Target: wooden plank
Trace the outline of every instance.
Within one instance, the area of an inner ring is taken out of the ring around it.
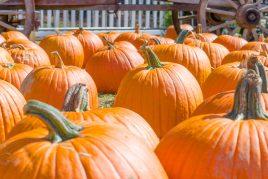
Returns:
[[[146,11],[145,14],[145,28],[148,28],[146,29],[150,28],[150,14],[151,12],[150,11]],[[151,4],[151,0],[146,0],[146,4],[149,5]]]
[[[41,28],[44,27],[44,10],[41,10],[40,13],[40,26]]]
[[[135,27],[136,21],[136,11],[131,11],[131,21],[130,19],[131,25],[129,26],[134,27]],[[136,0],[132,0],[132,3],[130,4],[136,4]]]
[[[60,24],[60,10],[55,10],[53,11],[54,21],[54,27],[58,28]]]
[[[118,11],[117,14],[117,27],[121,27],[122,16],[122,12],[120,11]]]
[[[143,16],[142,18],[143,14],[143,11],[139,10],[141,11],[138,11],[138,23],[141,28],[143,25]],[[143,4],[143,0],[139,0],[139,5]]]
[[[52,23],[51,25],[52,19],[52,10],[48,10],[47,13],[47,27],[52,27]]]
[[[158,11],[153,11],[153,28],[155,28],[156,30],[158,21],[158,16],[157,15]],[[155,1],[153,1],[153,5],[156,5],[158,3]]]
[[[76,11],[75,10],[71,10],[71,26],[74,27],[76,26]]]
[[[68,10],[64,10],[63,13],[63,27],[67,27],[68,26],[69,18],[68,20],[69,17]]]
[[[101,16],[102,20],[101,23],[102,25],[100,26],[105,27],[107,27],[107,20],[106,11],[102,11],[102,15]]]
[[[94,21],[94,27],[99,27],[99,12],[100,11],[96,10],[94,12],[94,19],[93,17]]]
[[[79,12],[79,27],[84,27],[84,12],[85,11],[81,10]]]
[[[93,11],[88,10],[86,11],[87,15],[87,20],[86,18],[87,22],[87,27],[91,27],[92,18],[91,17],[91,12]]]
[[[114,13],[109,13],[108,18],[109,16],[108,25],[110,27],[114,27],[114,23],[115,15]]]
[[[126,11],[123,13],[124,17],[124,21],[123,25],[124,27],[128,27],[129,17],[129,13],[130,12]],[[129,0],[125,0],[124,4],[129,4]]]

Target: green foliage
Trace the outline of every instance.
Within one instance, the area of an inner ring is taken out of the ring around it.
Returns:
[[[165,14],[164,19],[164,26],[167,27],[171,25],[172,25],[172,15],[171,11],[167,11]]]

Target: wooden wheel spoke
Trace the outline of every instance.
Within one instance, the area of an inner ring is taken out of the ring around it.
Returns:
[[[239,0],[240,4],[243,5],[246,3],[245,0]]]
[[[232,0],[224,0],[235,9],[238,9],[239,7],[239,5],[235,2]]]
[[[196,15],[190,15],[188,16],[182,16],[178,17],[178,20],[186,20],[196,18]]]
[[[268,5],[266,5],[262,7],[259,9],[261,12],[268,12]]]
[[[230,20],[232,21],[227,21],[221,24],[217,25],[214,26],[209,28],[208,31],[211,32],[215,31],[215,30],[223,28],[228,26],[234,23],[236,23],[236,20]]]
[[[259,27],[262,31],[263,32],[266,34],[268,34],[268,29],[265,27],[261,25]]]
[[[258,36],[257,29],[255,28],[251,30],[253,36],[256,41],[258,38]]]
[[[243,36],[244,39],[247,39],[248,33],[248,29],[244,29],[243,32],[242,36]]]
[[[219,14],[224,15],[231,16],[233,17],[237,14],[235,12],[222,10],[218,9],[210,8],[205,9],[207,10],[207,12]]]
[[[247,4],[253,4],[253,0],[247,0]]]
[[[16,30],[16,28],[15,27],[8,24],[2,21],[0,21],[0,26],[1,26],[7,29],[12,30]]]

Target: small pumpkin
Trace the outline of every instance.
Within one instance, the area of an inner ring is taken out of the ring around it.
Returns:
[[[57,62],[51,53],[51,52],[58,51],[58,52],[62,58],[63,62],[67,65],[71,65],[79,67],[82,67],[84,62],[84,52],[83,47],[79,40],[74,36],[71,34],[65,34],[57,32],[57,34],[49,35],[45,37],[45,38],[41,40],[40,45],[46,52],[49,56],[49,58],[51,62],[51,64],[55,65],[58,63]]]
[[[239,37],[228,35],[219,35],[221,36],[217,36],[219,37],[212,42],[217,43],[218,43],[226,47],[230,52],[233,51],[239,50],[245,45],[248,43],[245,39]]]
[[[125,128],[133,134],[143,140],[146,145],[153,150],[155,149],[159,142],[159,140],[157,136],[149,125],[141,116],[134,112],[125,108],[115,107],[116,108],[93,109],[89,109],[88,102],[88,92],[86,86],[83,84],[75,84],[69,89],[65,96],[65,99],[63,107],[63,113],[66,118],[73,122],[79,123],[83,122],[89,124],[98,123],[103,124],[101,123],[114,124],[119,125]],[[18,123],[11,131],[8,136],[10,138],[20,133],[31,130],[41,127],[46,128],[46,126],[39,120],[35,117],[30,116],[26,116],[23,120]]]
[[[140,54],[135,50],[131,50],[117,43],[113,44],[106,39],[108,44],[108,45],[101,49],[91,57],[86,66],[86,71],[91,75],[95,82],[97,86],[99,92],[109,93],[113,93],[117,92],[120,83],[125,75],[130,71],[139,65],[143,64],[144,60]]]
[[[150,47],[144,47],[143,46],[148,64],[142,65],[131,71],[126,75],[121,83],[116,97],[114,106],[127,108],[136,112],[146,119],[160,138],[164,136],[168,131],[178,123],[188,118],[195,109],[203,100],[202,92],[198,83],[191,73],[184,67],[178,64],[167,62],[162,63]]]
[[[11,84],[3,80],[0,80],[0,109],[1,107],[0,116],[0,129],[1,127],[0,134],[0,143],[4,142],[7,136],[7,135],[11,130],[23,117],[23,107],[26,103],[26,102],[22,94]]]
[[[267,129],[268,131],[268,115],[264,112],[264,108],[261,102],[260,94],[261,86],[261,78],[251,70],[239,84],[235,94],[234,105],[233,109],[230,113],[216,114],[211,114],[196,116],[184,121],[171,130],[161,141],[156,150],[156,153],[170,178],[197,178],[201,179],[212,178],[235,178],[239,179],[252,178],[267,178],[268,174],[260,171],[267,171],[268,167],[266,160],[268,153],[266,149],[268,136]]]
[[[97,35],[90,31],[82,29],[78,29],[73,32],[73,34],[81,43],[83,47],[84,51],[84,62],[82,67],[84,68],[89,60],[90,60],[94,53],[96,53],[99,49],[103,47],[103,43],[102,41]]]
[[[173,40],[177,39],[178,35],[173,25],[169,25],[167,29],[165,35],[166,38],[175,39]],[[189,24],[181,24],[180,27],[182,30],[186,30],[191,31],[195,29]]]
[[[6,32],[2,32],[1,34],[7,41],[12,40],[18,39],[29,40],[22,32],[18,31],[8,31]]]
[[[20,89],[20,87],[23,81],[26,77],[33,69],[33,68],[29,66],[24,64],[14,63],[0,63],[0,79],[1,79],[10,83],[13,85],[18,89]]]
[[[13,59],[16,63],[20,63],[28,65],[34,68],[39,67],[39,66],[50,65],[50,61],[48,56],[46,52],[41,48],[28,48],[21,44],[14,44],[7,48]]]
[[[0,178],[19,178],[23,179],[30,178],[41,177],[53,179],[80,178],[145,178],[166,179],[167,176],[155,154],[137,138],[126,130],[117,125],[99,124],[92,125],[74,124],[69,121],[57,110],[51,106],[37,101],[29,101],[24,108],[25,113],[29,115],[34,115],[46,125],[49,129],[40,128],[19,134],[8,140],[0,150],[2,154],[8,153],[8,155],[1,155],[0,160],[5,162],[0,163]],[[25,161],[25,153],[26,149],[28,156]]]
[[[89,74],[84,70],[75,66],[70,66],[64,65],[63,61],[60,56],[58,52],[53,52],[55,60],[53,61],[58,61],[58,64],[49,66],[44,66],[37,68],[30,73],[25,79],[22,84],[20,89],[22,93],[27,100],[34,99],[42,101],[47,103],[59,109],[63,106],[64,98],[65,94],[70,87],[71,86],[77,83],[81,83],[86,84],[89,91],[89,95],[90,107],[94,108],[98,108],[97,90],[96,86],[93,80]]]
[[[114,43],[116,38],[120,35],[120,33],[115,31],[110,31],[108,32],[104,32],[97,34],[100,39],[102,40],[103,44],[107,45],[106,41],[107,43],[107,41],[103,39],[106,39],[110,42]]]
[[[14,62],[13,58],[12,57],[8,51],[4,48],[0,47],[0,63],[10,63]]]

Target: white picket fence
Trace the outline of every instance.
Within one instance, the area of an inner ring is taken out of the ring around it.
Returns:
[[[164,23],[165,11],[118,11],[116,15],[112,13],[106,11],[92,10],[88,10],[40,10],[40,27],[38,30],[38,37],[43,36],[52,33],[56,30],[64,31],[73,29],[81,27],[92,30],[98,32],[115,30],[124,31],[132,30],[137,22],[139,24],[143,31],[148,31],[153,34],[162,34],[164,31]],[[124,4],[145,4],[149,5],[158,4],[163,4],[166,2],[162,2],[151,0],[125,0]],[[194,23],[194,21],[191,22]]]

